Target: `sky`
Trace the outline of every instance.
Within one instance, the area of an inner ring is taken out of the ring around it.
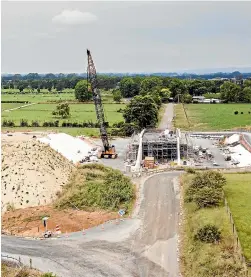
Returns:
[[[87,63],[86,48],[90,49],[98,72],[178,72],[211,69],[241,67],[251,67],[251,15],[251,2],[142,2],[104,2],[51,2],[26,2],[2,1],[1,51],[2,63],[2,73],[27,73],[31,72],[46,73],[50,72],[55,73],[78,73],[86,71]]]

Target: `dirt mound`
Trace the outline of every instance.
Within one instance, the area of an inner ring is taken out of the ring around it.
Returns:
[[[17,134],[13,134],[13,136],[2,135],[2,211],[19,208],[48,204],[52,202],[56,195],[68,181],[70,175],[74,169],[74,166],[66,159],[48,146],[39,142],[31,135]]]
[[[59,225],[62,233],[79,231],[85,229],[101,224],[109,220],[114,219],[119,217],[116,212],[112,212],[98,211],[92,212],[80,211],[71,209],[61,210],[55,210],[52,206],[48,205],[48,206],[33,207],[24,209],[18,209],[14,211],[7,212],[3,215],[2,220],[2,231],[7,234],[17,235],[22,236],[30,236],[37,237],[41,236],[44,230],[44,227],[42,223],[42,219],[45,215],[49,217],[48,221],[48,230],[55,231],[56,225]]]

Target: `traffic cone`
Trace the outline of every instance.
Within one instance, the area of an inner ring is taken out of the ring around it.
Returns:
[[[85,229],[83,229],[82,234],[85,235],[86,234]]]

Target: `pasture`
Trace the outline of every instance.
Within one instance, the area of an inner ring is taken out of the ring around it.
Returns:
[[[240,127],[251,127],[251,104],[184,104],[184,110],[182,104],[176,104],[175,107],[175,116],[174,123],[175,127],[180,128],[186,130],[191,130],[208,131],[227,130]],[[238,115],[233,113],[238,110]]]
[[[246,174],[224,174],[227,179],[227,184],[224,188],[224,191],[229,204],[230,208],[238,234],[243,251],[245,256],[247,260],[251,263],[251,217],[250,212],[251,214],[251,173]]]
[[[4,89],[2,89],[1,100],[2,101],[26,101],[34,103],[41,103],[52,102],[67,101],[78,102],[75,98],[74,90],[69,89],[65,89],[62,93],[57,93],[56,91],[51,93],[47,92],[39,93],[27,93],[21,94],[17,92],[13,94],[7,94],[3,93]],[[102,98],[103,102],[110,103],[114,102],[113,101],[113,97],[112,92],[108,91],[101,91]]]
[[[57,104],[33,104],[35,105],[28,106],[20,109],[2,113],[2,120],[14,120],[15,125],[19,125],[21,119],[27,120],[28,122],[35,121],[42,123],[46,121],[52,121],[59,120],[59,124],[65,121],[74,122],[80,122],[89,121],[96,122],[96,117],[95,108],[94,104],[70,104],[70,112],[71,116],[67,119],[63,119],[59,117],[53,116],[52,113],[56,108]],[[123,114],[116,111],[121,108],[123,109],[126,106],[122,104],[104,104],[104,108],[107,121],[112,124],[116,122],[123,121]]]
[[[7,110],[19,107],[23,105],[24,105],[26,104],[18,103],[2,103],[1,106],[1,111]]]

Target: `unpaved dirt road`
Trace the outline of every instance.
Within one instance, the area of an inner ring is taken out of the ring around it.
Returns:
[[[82,232],[72,233],[67,237],[42,241],[24,239],[12,237],[2,236],[2,254],[8,254],[14,257],[20,256],[23,262],[28,263],[30,258],[32,258],[33,266],[43,271],[51,271],[62,277],[99,277],[103,276],[144,277],[179,277],[177,257],[177,235],[179,203],[179,187],[178,178],[180,173],[176,172],[170,172],[156,175],[147,179],[141,189],[141,202],[139,207],[135,209],[135,214],[132,219],[127,219],[116,224],[115,222],[109,222],[103,225],[87,230],[84,236]]]
[[[172,127],[172,122],[174,115],[174,104],[172,103],[167,103],[169,104],[165,104],[165,110],[161,121],[159,127],[161,129],[169,129],[169,131]]]

